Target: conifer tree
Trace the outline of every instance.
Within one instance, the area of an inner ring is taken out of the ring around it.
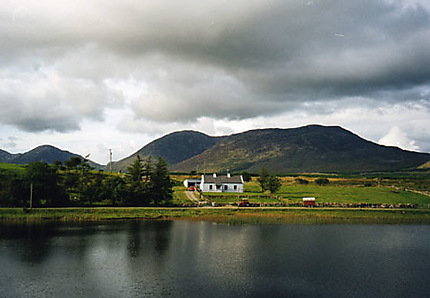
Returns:
[[[258,181],[263,192],[267,190],[268,190],[268,184],[269,174],[266,168],[264,167],[263,166],[260,170],[260,175],[258,179],[256,180]]]
[[[148,197],[146,191],[146,186],[143,180],[144,173],[142,159],[138,154],[135,160],[127,169],[128,173],[127,178],[129,192],[125,203],[128,205],[137,206],[144,206],[148,205]]]
[[[172,183],[169,176],[168,167],[167,163],[160,157],[159,157],[156,163],[152,172],[151,181],[151,197],[153,205],[167,205],[171,203],[173,190],[172,189]]]

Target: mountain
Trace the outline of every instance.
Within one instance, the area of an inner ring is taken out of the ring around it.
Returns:
[[[420,169],[430,169],[430,161],[427,162],[418,167]]]
[[[233,172],[246,171],[253,173],[258,173],[261,167],[266,167],[271,173],[347,172],[374,171],[392,171],[420,167],[425,169],[430,167],[430,154],[407,151],[394,147],[382,146],[364,139],[349,131],[337,126],[310,125],[303,127],[288,129],[265,129],[253,130],[228,136],[214,137],[195,131],[181,131],[172,133],[153,141],[125,159],[113,163],[113,170],[126,170],[128,165],[132,163],[138,154],[144,159],[149,155],[155,159],[160,156],[167,162],[171,171],[178,172],[224,172],[228,169]],[[12,154],[0,149],[0,162],[26,164],[35,161],[43,161],[51,163],[57,160],[64,162],[72,157],[83,157],[45,144],[25,153]],[[103,166],[90,162],[91,166],[97,169],[103,168]]]
[[[25,153],[13,154],[7,152],[3,150],[0,150],[0,162],[12,163],[17,164],[26,164],[37,161],[41,161],[46,162],[51,164],[58,160],[64,164],[65,161],[70,160],[71,157],[79,157],[83,160],[83,157],[79,155],[66,151],[62,150],[50,145],[43,145],[35,148]],[[102,166],[92,162],[89,162],[92,167],[97,168],[102,168]]]
[[[258,173],[261,167],[265,167],[270,171],[276,173],[307,172],[345,172],[368,171],[390,171],[417,167],[429,161],[430,154],[406,151],[395,147],[382,146],[366,140],[338,126],[331,127],[316,125],[311,125],[303,127],[290,129],[268,129],[254,130],[229,136],[224,138],[200,154],[172,166],[171,171],[187,172],[194,170],[209,172],[218,172],[227,170],[234,171],[247,171],[251,173]]]
[[[15,155],[1,149],[0,150],[0,162],[4,162],[9,163],[9,161],[13,159],[14,156]]]
[[[175,132],[162,137],[148,144],[135,153],[128,157],[117,162],[112,163],[112,168],[117,171],[120,170],[126,170],[128,165],[130,165],[135,159],[138,154],[143,159],[151,155],[154,158],[162,157],[167,162],[169,166],[172,166],[202,153],[213,146],[220,141],[224,139],[224,137],[212,137],[200,132],[192,131],[178,131],[180,132]]]

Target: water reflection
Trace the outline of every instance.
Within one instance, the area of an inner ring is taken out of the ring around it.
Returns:
[[[128,244],[127,248],[130,256],[133,257],[138,257],[142,249],[148,249],[148,246],[156,253],[161,257],[167,250],[169,245],[170,234],[172,222],[170,221],[155,222],[151,221],[145,222],[133,221],[129,223],[128,232]]]
[[[41,263],[49,256],[51,247],[50,240],[55,234],[55,226],[45,224],[41,225],[30,225],[20,224],[18,225],[8,225],[2,226],[0,233],[0,239],[15,239],[19,241],[24,249],[17,250],[19,259],[23,262],[36,263]]]
[[[0,225],[0,297],[129,297],[160,296],[199,297],[203,294],[210,297],[259,297],[263,296],[280,297],[290,296],[313,297],[353,296],[358,297],[423,297],[430,291],[427,275],[430,270],[430,226],[360,225],[292,225],[258,226],[254,225],[232,226],[201,222],[145,221],[131,221],[111,223],[10,225]]]

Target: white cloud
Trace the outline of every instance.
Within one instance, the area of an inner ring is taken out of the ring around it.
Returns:
[[[400,130],[398,127],[394,126],[395,127],[392,127],[388,134],[379,140],[379,143],[385,145],[390,146],[394,146],[409,150],[416,151],[420,150],[419,149],[414,140],[411,140],[407,135],[407,134]]]
[[[305,2],[272,0],[268,1],[240,0],[235,2],[186,0],[181,2],[161,1],[107,1],[81,0],[64,3],[48,0],[32,1],[19,0],[0,3],[0,38],[3,42],[0,51],[0,122],[3,142],[18,131],[24,141],[34,137],[63,143],[78,142],[80,134],[88,142],[95,137],[91,151],[100,151],[100,160],[104,158],[99,148],[111,148],[113,134],[119,140],[149,140],[171,131],[191,128],[217,135],[262,127],[290,127],[313,123],[342,125],[372,140],[401,139],[400,132],[387,133],[396,125],[406,136],[401,145],[430,152],[430,136],[425,131],[429,123],[430,87],[430,5],[425,0],[379,1],[367,0],[359,1],[317,0]],[[134,145],[123,145],[131,150]]]

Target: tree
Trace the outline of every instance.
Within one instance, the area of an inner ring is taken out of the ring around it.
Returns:
[[[90,204],[101,201],[103,199],[103,195],[102,188],[104,178],[102,174],[98,173],[99,174],[93,173],[88,173],[81,178],[81,184],[82,186],[81,193],[83,197],[82,199]]]
[[[128,194],[125,201],[126,205],[139,206],[144,206],[148,205],[149,201],[147,195],[147,189],[146,184],[143,180],[144,174],[143,163],[141,158],[138,154],[135,160],[127,169],[128,173],[127,177],[128,187]]]
[[[60,187],[58,182],[59,180],[55,168],[51,167],[45,162],[34,162],[27,165],[26,172],[26,179],[28,182],[28,186],[33,185],[33,196],[34,200],[33,202],[33,206],[60,206],[65,204],[67,200],[66,194],[63,188]]]
[[[15,176],[11,178],[8,182],[8,187],[2,188],[2,191],[6,191],[1,202],[1,206],[6,207],[29,207],[28,201],[29,197],[29,187],[24,178]]]
[[[262,167],[260,170],[260,175],[258,179],[257,177],[257,181],[258,181],[263,192],[267,190],[268,190],[267,185],[269,177],[269,173],[265,167]]]
[[[71,157],[70,160],[66,161],[65,164],[69,169],[78,169],[82,164],[83,163],[81,158],[79,157]]]
[[[267,190],[269,190],[272,194],[276,192],[280,188],[282,184],[281,180],[274,175],[270,174],[267,170],[267,169],[263,167],[263,168],[260,169],[260,175],[258,179],[257,179],[263,192]]]
[[[153,166],[152,157],[150,156],[148,156],[142,164],[142,175],[145,185],[146,186],[148,187],[150,182],[153,170]]]
[[[103,182],[103,184],[101,192],[101,197],[105,199],[109,199],[112,203],[112,205],[120,205],[124,204],[128,194],[126,185],[125,180],[121,178],[122,177],[109,175]]]
[[[159,157],[156,163],[152,172],[151,179],[151,197],[153,205],[167,205],[171,203],[172,199],[173,190],[172,189],[172,183],[169,175],[167,163],[160,157]]]
[[[315,183],[320,186],[326,185],[329,184],[329,180],[326,178],[319,178],[315,180]]]
[[[79,187],[80,179],[79,174],[73,172],[67,171],[63,176],[63,183],[66,190],[70,192],[77,191]]]
[[[248,182],[251,181],[252,177],[250,176],[252,175],[245,171],[244,171],[239,174],[243,176],[242,177],[244,181],[244,182]]]
[[[127,168],[128,174],[128,179],[131,184],[135,184],[136,185],[141,183],[142,181],[143,173],[143,169],[142,160],[139,154],[137,156],[134,162]]]
[[[309,181],[305,179],[300,178],[296,178],[295,181],[295,182],[299,184],[303,184],[305,185],[309,184]]]
[[[267,183],[267,188],[270,192],[272,194],[278,191],[282,185],[282,183],[280,179],[274,175],[270,175],[268,178]]]
[[[56,171],[63,170],[64,170],[64,168],[61,161],[59,160],[55,160],[57,161],[54,161],[53,165]]]
[[[167,163],[160,157],[154,165],[150,156],[143,161],[138,155],[136,159],[128,168],[128,174],[127,179],[129,192],[127,201],[129,205],[147,206],[150,205],[167,205],[171,203],[173,190],[172,189],[172,183],[169,176],[168,167]]]

